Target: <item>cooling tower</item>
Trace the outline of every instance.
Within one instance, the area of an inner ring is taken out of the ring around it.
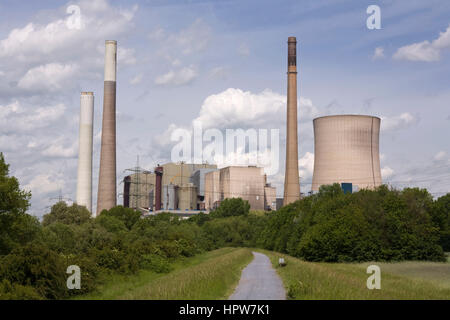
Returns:
[[[288,65],[287,80],[288,84],[287,93],[287,125],[286,148],[286,162],[285,173],[284,196],[283,205],[286,205],[300,199],[299,171],[298,168],[298,142],[297,119],[297,77],[296,54],[296,37],[288,37]]]
[[[92,213],[92,161],[93,139],[93,120],[94,100],[94,96],[92,92],[82,92],[80,100],[80,111],[79,134],[78,172],[77,177],[77,188],[76,201],[78,205],[86,206],[87,209]]]
[[[379,144],[380,118],[371,116],[359,115],[338,115],[334,116],[327,116],[314,119],[314,168],[312,187],[312,191],[318,191],[320,186],[335,183],[352,183],[360,188],[373,188],[382,184],[379,155]]]
[[[104,85],[103,115],[102,126],[101,150],[100,159],[100,166],[98,192],[97,209],[97,216],[104,209],[108,210],[116,205],[116,73],[117,51],[117,42],[113,40],[107,40],[105,43],[105,62]]]

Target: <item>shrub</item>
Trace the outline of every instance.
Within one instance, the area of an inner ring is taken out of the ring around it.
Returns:
[[[67,296],[66,277],[66,268],[60,256],[43,245],[38,243],[31,243],[21,247],[17,248],[1,260],[0,273],[0,278],[4,279],[16,285],[28,286],[32,286],[41,297],[52,299],[58,299]]]

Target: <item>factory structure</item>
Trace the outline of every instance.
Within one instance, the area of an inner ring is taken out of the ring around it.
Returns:
[[[286,160],[284,187],[284,198],[276,198],[276,190],[268,181],[263,169],[255,166],[231,166],[220,168],[213,164],[168,163],[155,167],[153,171],[137,170],[123,179],[123,206],[149,213],[156,213],[165,211],[180,212],[207,212],[218,207],[222,201],[228,198],[241,198],[248,201],[252,210],[274,210],[296,201],[301,198],[298,159],[297,50],[297,42],[295,37],[288,37],[287,74]],[[381,177],[379,149],[380,118],[366,115],[334,115],[314,119],[314,170],[312,182],[311,193],[317,192],[321,185],[340,183],[345,192],[351,192],[365,188],[374,188],[382,184]],[[104,90],[97,206],[97,214],[117,205],[116,164],[116,92],[117,42],[113,40],[106,40],[105,47]],[[78,173],[76,202],[92,212],[92,175],[94,92],[82,92],[80,102]]]
[[[219,169],[216,165],[204,164],[189,164],[181,162],[179,163],[169,163],[155,167],[154,172],[144,171],[126,176],[123,181],[124,188],[123,193],[123,206],[132,208],[146,212],[179,211],[202,212],[208,212],[218,207],[223,200],[229,198],[241,198],[248,201],[252,210],[276,210],[276,189],[269,184],[262,168],[254,166],[231,166]]]
[[[327,185],[335,183],[340,183],[343,187],[344,191],[350,192],[365,188],[370,189],[380,186],[382,182],[381,177],[379,149],[380,118],[372,116],[362,115],[337,115],[331,116],[320,117],[313,120],[314,132],[314,168],[311,192],[317,192],[321,185]]]

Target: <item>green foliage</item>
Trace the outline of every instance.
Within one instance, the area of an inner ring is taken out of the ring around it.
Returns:
[[[212,217],[220,217],[241,216],[247,216],[250,210],[250,205],[247,201],[240,198],[229,198],[223,200],[218,208],[214,211],[210,213]]]
[[[26,245],[15,249],[9,254],[1,259],[0,274],[0,278],[8,281],[16,285],[27,286],[32,286],[39,295],[44,298],[53,299],[63,298],[67,294],[66,279],[66,268],[61,257],[57,254],[41,244],[35,243],[30,243]],[[15,290],[18,288],[12,288]]]
[[[90,220],[91,216],[90,212],[84,206],[80,206],[75,203],[69,207],[65,202],[61,201],[52,206],[50,213],[43,216],[43,220],[42,224],[45,226],[49,225],[53,223],[58,222],[65,224],[75,224],[79,225],[84,223]]]
[[[123,222],[124,226],[129,230],[131,230],[133,226],[141,217],[141,213],[130,208],[126,208],[122,206],[118,206],[114,207],[109,210],[103,210],[99,216],[101,217],[104,216],[113,217]]]
[[[19,245],[22,245],[30,241],[30,237],[33,237],[37,231],[35,227],[37,222],[25,214],[30,204],[31,193],[21,190],[17,178],[9,176],[9,166],[4,159],[3,153],[0,153],[0,240],[0,255],[9,253],[13,249]]]
[[[147,254],[142,257],[140,266],[141,268],[154,271],[158,273],[167,273],[171,271],[172,267],[169,261],[165,258],[155,254]]]
[[[42,300],[42,298],[36,290],[31,286],[26,286],[15,283],[12,283],[4,278],[0,283],[0,300]]]
[[[355,261],[427,260],[444,261],[443,251],[439,244],[439,229],[433,222],[432,210],[442,205],[434,206],[432,196],[425,189],[407,188],[401,191],[389,190],[385,185],[373,190],[364,190],[351,194],[344,194],[338,184],[322,186],[318,194],[302,199],[271,214],[265,228],[261,234],[261,242],[264,248],[285,253],[311,261],[344,262]],[[435,220],[442,221],[440,213],[435,213]]]
[[[439,198],[433,203],[432,216],[432,220],[436,227],[438,227],[440,232],[439,237],[439,241],[441,245],[446,252],[450,251],[450,193],[447,194]]]

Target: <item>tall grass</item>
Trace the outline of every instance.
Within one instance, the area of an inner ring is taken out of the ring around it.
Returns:
[[[392,268],[388,268],[383,264],[373,263],[381,266],[381,290],[369,290],[366,286],[367,277],[371,276],[365,272],[368,264],[332,263],[310,263],[283,254],[262,250],[258,250],[268,255],[277,271],[281,277],[287,290],[287,294],[290,299],[393,299],[450,299],[450,288],[439,286],[432,281],[428,281],[423,278],[407,276],[400,272],[393,272],[394,263],[390,264]],[[417,272],[424,273],[433,273],[436,278],[437,274],[431,270],[434,264],[410,262],[395,268],[406,270],[408,265],[421,264]],[[277,262],[281,256],[287,261],[286,267],[278,267]],[[440,265],[446,270],[447,264],[443,263],[434,265]],[[447,274],[442,274],[440,278],[446,278]]]
[[[142,271],[137,275],[125,277],[111,277],[96,293],[80,297],[83,299],[134,299],[138,300],[149,299],[165,299],[169,300],[188,299],[196,300],[199,299],[226,299],[232,292],[239,281],[242,270],[253,258],[251,250],[240,248],[223,248],[180,261],[174,265],[174,270],[167,274],[159,274],[149,271]]]

